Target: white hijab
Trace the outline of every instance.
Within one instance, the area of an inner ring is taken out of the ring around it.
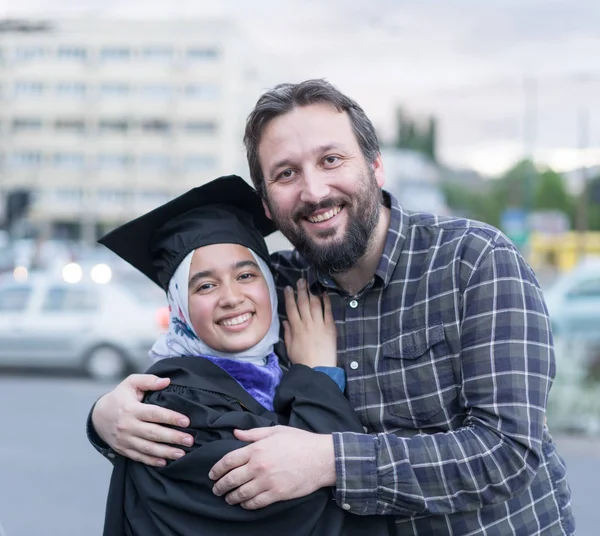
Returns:
[[[245,361],[260,365],[266,364],[268,356],[273,352],[273,347],[279,340],[279,332],[280,328],[277,307],[277,297],[272,273],[265,261],[249,249],[259,266],[268,287],[272,312],[271,325],[266,335],[253,347],[239,353],[232,353],[220,352],[210,347],[201,340],[196,333],[190,320],[188,306],[188,286],[190,267],[194,251],[190,252],[178,266],[169,283],[167,298],[169,304],[170,316],[168,331],[159,338],[150,350],[149,355],[155,362],[159,360],[172,357],[195,356],[206,356],[226,358]]]

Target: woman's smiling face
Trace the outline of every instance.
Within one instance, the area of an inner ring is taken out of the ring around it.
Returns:
[[[188,282],[188,306],[191,323],[198,337],[207,345],[220,352],[239,353],[255,346],[269,331],[272,318],[271,303],[267,283],[251,251],[246,247],[236,244],[215,244],[196,249],[192,257]]]

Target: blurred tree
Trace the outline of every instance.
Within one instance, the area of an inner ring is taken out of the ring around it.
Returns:
[[[423,151],[433,162],[437,162],[437,119],[433,116],[429,117],[427,129],[423,142]]]
[[[600,205],[600,174],[598,176],[590,180],[589,191],[590,199],[593,204]]]
[[[455,215],[462,216],[492,224],[493,225],[498,223],[492,218],[490,218],[490,214],[495,213],[493,206],[493,198],[489,194],[489,185],[487,185],[479,191],[474,191],[470,188],[464,185],[454,182],[447,181],[440,184],[448,206]]]
[[[454,182],[443,183],[443,189],[449,207],[455,212],[490,224],[499,227],[502,213],[508,208],[522,208],[528,210],[544,210],[553,209],[563,211],[573,223],[575,207],[575,202],[566,189],[563,177],[551,169],[540,172],[531,160],[522,160],[517,163],[498,178],[489,180],[482,192],[472,191],[468,188]],[[590,225],[594,222],[600,229],[600,202],[594,205],[590,195]],[[598,191],[600,197],[600,177],[598,177]],[[592,184],[590,190],[594,190]]]
[[[395,148],[413,150],[425,155],[433,162],[437,162],[437,121],[433,116],[427,119],[426,124],[411,117],[401,108],[398,108],[396,114],[396,121],[397,123]]]
[[[592,231],[600,231],[600,175],[590,181],[588,188],[589,195],[587,200],[588,204],[587,210],[588,222],[588,229]]]
[[[533,207],[536,210],[560,210],[570,218],[572,226],[574,223],[575,200],[567,192],[564,180],[561,175],[550,169],[538,174],[537,182],[535,189]]]
[[[539,172],[531,160],[525,159],[518,162],[501,176],[496,183],[495,193],[501,196],[504,206],[522,207],[525,208],[531,205],[533,189],[539,177]]]
[[[31,201],[31,191],[23,189],[18,189],[8,193],[6,197],[6,206],[5,210],[6,228],[10,231],[15,224],[22,218],[25,216]]]
[[[500,177],[490,181],[490,187],[487,196],[485,207],[487,213],[485,221],[495,226],[499,227],[502,213],[508,208],[528,208],[531,204],[531,193],[533,185],[537,180],[538,172],[533,163],[529,160],[522,160],[517,163]]]

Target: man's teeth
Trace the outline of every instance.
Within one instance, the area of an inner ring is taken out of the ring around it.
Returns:
[[[334,208],[327,212],[319,215],[317,216],[308,217],[308,220],[313,223],[316,223],[328,220],[335,216],[336,215],[341,211],[341,207],[337,206],[339,207]]]
[[[225,326],[233,326],[241,324],[249,320],[252,315],[252,313],[247,313],[242,315],[232,318],[221,321],[220,324],[224,325]]]

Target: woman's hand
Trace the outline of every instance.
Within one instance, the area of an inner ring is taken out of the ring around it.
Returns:
[[[283,322],[284,328],[284,337],[288,355],[292,363],[305,365],[313,368],[318,366],[331,367],[337,367],[337,332],[331,309],[330,297],[325,293],[322,299],[309,293],[305,279],[299,279],[297,285],[297,301],[295,300],[293,290],[290,286],[285,288],[285,303],[288,320]]]

